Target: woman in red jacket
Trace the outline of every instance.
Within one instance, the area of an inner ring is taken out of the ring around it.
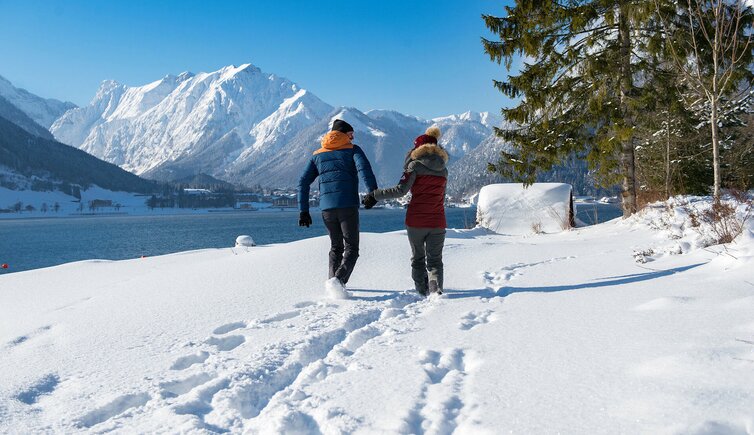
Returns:
[[[414,149],[408,153],[404,165],[404,173],[396,187],[374,190],[364,200],[365,205],[371,206],[379,200],[402,197],[410,191],[412,195],[406,214],[406,223],[408,236],[412,251],[412,276],[417,291],[424,296],[434,293],[441,294],[443,289],[443,270],[442,253],[446,231],[446,222],[444,206],[447,172],[448,153],[437,144],[442,132],[434,126],[427,129],[426,133],[417,137],[414,142]]]

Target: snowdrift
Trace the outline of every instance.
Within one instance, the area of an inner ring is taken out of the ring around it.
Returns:
[[[572,186],[564,183],[536,183],[528,187],[518,183],[499,183],[485,186],[480,190],[477,203],[477,222],[481,226],[499,234],[520,235],[535,233],[553,233],[562,231],[573,226]]]

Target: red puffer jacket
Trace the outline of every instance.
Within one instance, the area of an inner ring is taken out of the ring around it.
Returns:
[[[407,155],[404,174],[397,186],[385,189],[379,189],[373,192],[376,200],[401,197],[410,191],[412,195],[406,215],[406,225],[410,227],[427,228],[446,228],[446,221],[444,203],[447,178],[447,167],[448,155],[443,148],[435,144],[426,144],[416,148]]]

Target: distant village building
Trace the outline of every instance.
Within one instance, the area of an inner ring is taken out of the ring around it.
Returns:
[[[244,202],[252,203],[255,202],[263,202],[263,196],[259,194],[255,193],[235,193],[236,198],[239,203]]]
[[[193,195],[198,196],[211,195],[214,193],[213,192],[207,189],[189,188],[185,188],[184,190],[183,188],[183,193],[187,195]]]
[[[273,199],[273,207],[298,207],[297,197],[294,195],[286,195],[284,196],[278,196]]]
[[[113,205],[112,200],[95,199],[90,201],[89,200],[89,205],[90,209],[93,209],[105,207],[112,207]]]

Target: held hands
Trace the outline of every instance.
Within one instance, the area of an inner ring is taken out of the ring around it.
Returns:
[[[304,226],[308,228],[312,223],[312,219],[308,211],[303,211],[301,212],[300,213],[299,222],[299,226]]]
[[[365,209],[370,209],[376,205],[378,201],[374,197],[373,193],[369,193],[363,198],[362,203],[363,204]]]

